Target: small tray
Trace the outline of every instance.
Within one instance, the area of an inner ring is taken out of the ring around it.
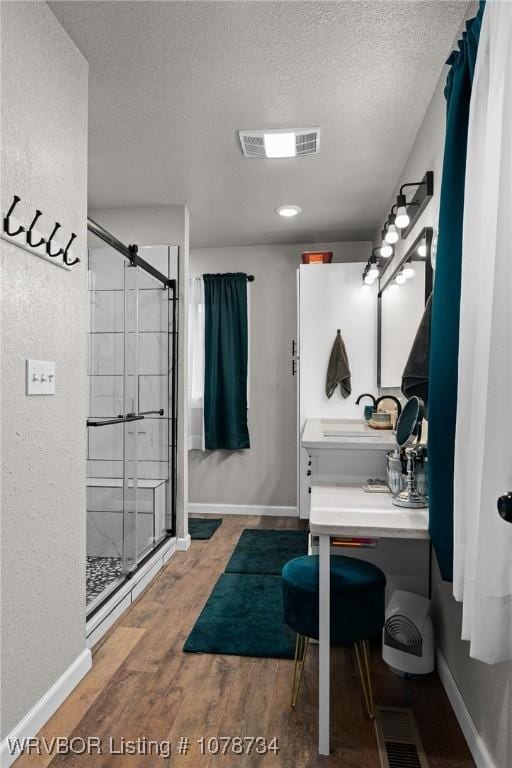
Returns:
[[[393,427],[392,423],[386,424],[384,424],[371,420],[367,422],[368,426],[372,428],[373,429],[388,430],[392,430],[394,428]]]

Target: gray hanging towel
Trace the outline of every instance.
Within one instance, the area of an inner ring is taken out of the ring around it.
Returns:
[[[426,413],[428,406],[429,376],[430,337],[432,293],[428,300],[413,343],[402,377],[402,384],[401,389],[405,397],[409,398],[414,395],[421,397],[424,401]]]
[[[347,398],[351,393],[351,376],[346,348],[339,329],[338,330],[332,349],[328,365],[325,390],[328,398],[331,398],[338,384],[340,385],[341,394],[343,398]]]

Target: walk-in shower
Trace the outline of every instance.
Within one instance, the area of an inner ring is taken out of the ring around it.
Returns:
[[[176,381],[178,248],[170,245],[142,247],[126,246],[95,222],[88,220],[90,242],[88,270],[89,308],[89,415],[87,423],[87,615],[96,610],[174,530],[176,486]]]

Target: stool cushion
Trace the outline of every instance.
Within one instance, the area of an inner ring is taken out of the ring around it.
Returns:
[[[353,557],[339,556],[332,556],[330,560],[331,643],[335,645],[350,644],[358,640],[369,639],[379,634],[384,624],[386,576],[378,567],[368,562]],[[296,632],[311,638],[318,639],[319,635],[319,556],[301,556],[289,561],[282,570],[284,615],[287,625]]]

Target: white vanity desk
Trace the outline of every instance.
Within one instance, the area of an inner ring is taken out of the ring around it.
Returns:
[[[392,505],[391,494],[365,492],[358,486],[313,485],[311,491],[310,528],[311,534],[319,536],[320,571],[319,576],[319,754],[329,755],[330,687],[330,555],[330,538],[338,536],[356,536],[382,538],[428,539],[428,510],[403,509]]]

